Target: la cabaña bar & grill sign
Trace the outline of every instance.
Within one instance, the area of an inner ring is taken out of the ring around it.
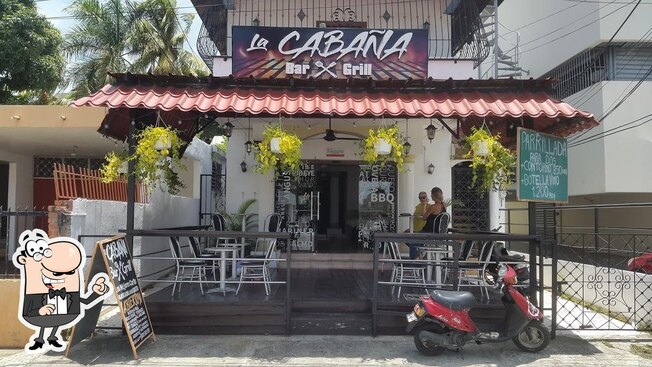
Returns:
[[[325,79],[334,78],[357,78],[390,79],[427,78],[428,46],[427,33],[425,29],[403,30],[308,28],[289,28],[233,26],[233,73],[234,77],[279,78],[285,77]]]

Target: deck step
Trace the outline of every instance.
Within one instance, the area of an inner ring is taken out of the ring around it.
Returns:
[[[345,313],[356,314],[360,313],[369,314],[371,313],[372,304],[370,300],[297,300],[292,302],[292,309],[293,315],[300,315],[306,313]]]
[[[293,314],[292,321],[292,333],[298,335],[370,335],[372,327],[372,319],[371,314],[331,313],[305,313],[301,314]]]

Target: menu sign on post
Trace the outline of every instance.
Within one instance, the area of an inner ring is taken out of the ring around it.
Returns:
[[[232,73],[235,77],[278,78],[286,77],[323,79],[338,78],[371,78],[377,80],[388,79],[403,80],[428,78],[428,34],[426,29],[393,30],[387,29],[358,29],[350,28],[334,29],[232,26],[233,56]]]
[[[566,139],[522,128],[518,128],[517,141],[518,162],[517,167],[517,199],[521,201],[567,203],[568,199],[568,148]]]
[[[99,272],[104,272],[108,273],[120,311],[123,324],[130,342],[134,358],[138,358],[136,349],[151,337],[155,340],[151,322],[128,248],[124,235],[97,242],[90,267],[88,271],[89,279]],[[73,328],[68,346],[67,356],[74,344],[92,335],[96,326],[102,306],[101,301]]]

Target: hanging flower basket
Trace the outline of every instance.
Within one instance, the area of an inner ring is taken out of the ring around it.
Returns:
[[[272,153],[276,153],[277,154],[281,153],[281,149],[280,145],[281,143],[281,138],[279,137],[273,137],[270,141],[270,149]]]
[[[479,140],[475,141],[472,147],[473,151],[474,154],[478,156],[485,157],[489,154],[491,141],[485,140]]]
[[[162,137],[157,140],[155,144],[154,149],[158,151],[161,151],[165,149],[170,149],[172,145],[171,144],[171,139],[168,137]]]
[[[385,139],[380,138],[379,140],[378,138],[374,144],[374,148],[377,154],[382,155],[388,155],[391,153],[392,149],[392,145]]]
[[[384,166],[388,160],[393,160],[396,164],[398,169],[402,171],[404,162],[403,145],[402,140],[399,136],[399,130],[396,125],[391,127],[383,127],[376,129],[369,129],[369,135],[361,142],[362,156],[363,160],[369,164],[374,164],[379,163]]]
[[[472,128],[472,134],[468,136],[464,139],[464,144],[471,148],[465,156],[465,158],[472,158],[471,167],[473,171],[472,185],[480,192],[486,192],[491,190],[504,191],[511,182],[514,173],[516,162],[516,158],[515,154],[500,143],[500,135],[497,134],[493,136],[483,129]]]
[[[118,173],[121,174],[127,174],[128,172],[128,162],[129,161],[125,160],[118,169]]]
[[[298,170],[301,158],[301,152],[302,142],[296,134],[291,133],[284,131],[280,125],[269,125],[263,132],[263,141],[257,144],[255,158],[258,163],[256,171],[260,173],[265,173],[271,169],[275,169],[276,172],[294,172]]]
[[[128,166],[128,162],[130,158],[127,153],[123,152],[120,153],[110,152],[105,156],[105,163],[100,169],[101,177],[101,181],[105,183],[109,183],[115,181],[119,179],[121,174],[126,174]]]
[[[125,154],[117,155],[112,152],[107,155],[105,164],[100,170],[102,174],[102,181],[107,183],[115,181],[123,171],[127,173],[124,164],[131,160],[135,160],[135,175],[137,179],[145,183],[150,191],[159,184],[165,183],[170,194],[177,194],[184,185],[179,179],[177,174],[171,167],[185,169],[180,159],[181,140],[175,131],[170,128],[149,126],[138,133],[136,151],[131,157]]]

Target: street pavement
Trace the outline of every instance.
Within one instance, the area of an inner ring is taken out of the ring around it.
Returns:
[[[437,357],[426,357],[419,354],[414,346],[411,336],[384,336],[375,338],[360,336],[220,336],[157,335],[157,342],[146,342],[138,351],[140,360],[134,360],[126,335],[113,331],[100,331],[96,337],[74,347],[69,359],[61,353],[27,354],[21,350],[0,350],[0,366],[51,366],[72,365],[121,366],[125,365],[160,366],[336,366],[529,366],[652,366],[652,360],[645,359],[630,352],[630,345],[652,345],[652,335],[644,332],[600,332],[594,331],[560,332],[547,349],[537,354],[522,353],[512,342],[478,345],[469,343],[461,353],[449,352]]]

